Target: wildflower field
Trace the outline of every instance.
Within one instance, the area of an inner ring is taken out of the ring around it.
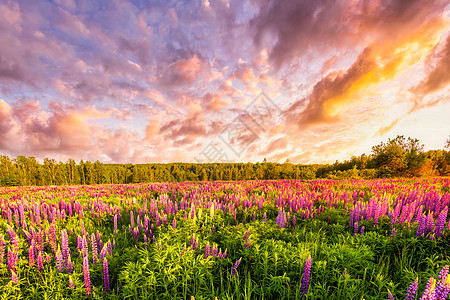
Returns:
[[[336,180],[303,181],[299,180],[161,183],[124,185],[13,187],[0,189],[0,299],[193,299],[353,299],[446,299],[450,289],[450,257],[448,209],[450,198],[450,178],[429,178],[428,179]]]

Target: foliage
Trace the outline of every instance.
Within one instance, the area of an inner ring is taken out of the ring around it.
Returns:
[[[450,180],[442,178],[419,179],[349,180],[289,180],[265,181],[156,183],[152,184],[25,187],[0,188],[0,294],[2,298],[25,299],[53,298],[58,299],[205,299],[375,299],[386,299],[390,292],[397,300],[416,293],[444,293],[449,286],[446,265],[450,265],[448,211],[450,196]]]

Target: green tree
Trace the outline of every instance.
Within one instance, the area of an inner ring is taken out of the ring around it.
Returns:
[[[400,176],[416,176],[424,162],[425,158],[423,154],[423,146],[418,139],[414,139],[409,137],[407,139],[403,136],[398,136],[394,139],[389,139],[386,143],[382,142],[372,148],[374,165],[380,170],[381,177]]]

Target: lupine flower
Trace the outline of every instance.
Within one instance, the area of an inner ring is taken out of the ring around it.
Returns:
[[[61,235],[62,255],[64,262],[67,262],[67,258],[69,254],[68,238],[67,232],[66,229],[64,229],[61,231]]]
[[[358,222],[354,222],[354,234],[355,236],[358,232],[358,226],[359,226]]]
[[[118,221],[117,219],[118,217],[116,213],[113,218],[114,228],[114,233],[116,233],[118,229],[117,228],[117,221]]]
[[[17,274],[16,273],[14,270],[11,270],[11,279],[13,284],[17,284],[19,283]]]
[[[436,238],[438,238],[441,236],[442,230],[443,230],[445,226],[445,222],[447,217],[448,212],[448,208],[447,205],[441,213],[440,213],[436,224],[435,233]]]
[[[237,276],[237,269],[239,266],[241,262],[242,257],[238,259],[235,263],[232,268],[232,274],[233,276]]]
[[[82,250],[83,258],[86,257],[88,257],[88,244],[86,236],[83,236],[82,239]]]
[[[292,220],[292,226],[294,230],[296,227],[296,217],[294,214]]]
[[[264,213],[263,218],[263,223],[266,223],[267,217],[266,213]]]
[[[300,296],[301,298],[306,297],[309,288],[309,284],[311,273],[311,267],[312,261],[311,256],[309,256],[306,261],[304,267],[304,271],[303,273],[301,286],[300,291]]]
[[[57,237],[55,224],[53,222],[50,227],[49,238],[50,242],[50,246],[53,253],[56,253],[57,241],[56,242]]]
[[[73,271],[73,265],[72,263],[71,256],[69,253],[67,260],[67,271],[68,273],[72,273]]]
[[[7,232],[10,236],[11,244],[13,248],[13,251],[17,252],[19,248],[19,241],[16,234],[11,226],[7,225],[8,229],[7,228]]]
[[[73,279],[71,274],[69,277],[69,288],[73,288],[74,286],[74,284]]]
[[[407,291],[406,295],[405,300],[415,300],[415,298],[418,286],[418,278],[416,278],[410,285]]]
[[[133,227],[134,227],[134,217],[132,209],[130,212],[130,226]]]
[[[91,285],[89,269],[89,263],[88,258],[86,255],[83,259],[83,270],[85,286],[86,291],[86,295],[89,295],[91,292]]]
[[[388,298],[386,299],[391,300],[395,300],[395,299],[392,293],[388,290]]]
[[[15,270],[16,265],[17,261],[17,255],[15,251],[11,249],[8,249],[7,256],[7,267],[9,272],[11,272],[11,270]]]
[[[63,257],[60,249],[59,246],[56,252],[56,259],[57,269],[59,272],[63,272],[64,270],[63,261]]]
[[[4,258],[6,246],[6,242],[3,236],[3,235],[0,234],[0,264],[3,264],[4,262]]]
[[[428,281],[426,288],[420,300],[435,300],[436,298],[436,293],[435,295],[436,289],[436,281],[432,276]]]
[[[176,227],[176,218],[174,218],[172,224],[172,228],[175,229]]]
[[[30,267],[34,266],[35,260],[35,250],[36,252],[35,246],[35,242],[33,238],[31,241],[31,244],[29,248],[29,263]]]
[[[95,235],[92,232],[91,237],[91,242],[92,252],[93,264],[96,265],[97,263],[98,258],[98,254],[97,243]]]
[[[38,270],[38,271],[42,271],[43,269],[44,259],[43,252],[39,251],[38,254],[36,262]]]
[[[450,276],[448,276],[449,270],[449,266],[445,265],[441,270],[438,277],[438,280],[436,288],[436,299],[446,299],[449,293],[450,289]]]
[[[104,258],[103,261],[103,278],[104,286],[106,293],[109,293],[110,291],[109,274],[108,267],[108,263],[106,258]]]
[[[205,248],[204,259],[207,259],[210,255],[210,245],[208,244],[206,244]]]

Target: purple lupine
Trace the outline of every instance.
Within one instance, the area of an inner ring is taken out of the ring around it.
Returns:
[[[204,259],[207,259],[210,255],[210,245],[208,244],[206,244],[205,248]]]
[[[405,300],[415,300],[415,298],[418,286],[418,278],[416,278],[410,285],[407,291],[406,295]]]
[[[19,248],[19,240],[17,236],[12,227],[8,225],[7,233],[10,235],[11,244],[13,248],[14,251],[17,252]]]
[[[63,272],[64,270],[63,256],[59,247],[58,248],[56,252],[56,259],[57,269],[59,272]]]
[[[176,218],[173,218],[172,227],[174,230],[176,227]]]
[[[71,274],[69,277],[69,288],[74,288],[74,282]]]
[[[108,263],[106,258],[104,258],[103,261],[103,278],[104,286],[106,293],[109,293],[110,291],[109,272],[108,269]]]
[[[37,266],[38,270],[38,271],[42,271],[43,270],[44,260],[43,252],[39,251],[38,254],[36,261]]]
[[[56,253],[57,241],[56,242],[57,237],[55,224],[53,222],[50,227],[49,238],[50,245],[52,252],[52,253]]]
[[[438,217],[436,224],[435,233],[436,238],[439,238],[445,226],[445,224],[448,212],[448,207],[446,206],[441,212]]]
[[[64,229],[61,231],[61,235],[62,255],[64,262],[67,262],[67,258],[69,254],[68,238],[67,232],[66,229]]]
[[[114,228],[114,234],[118,231],[117,226],[118,226],[117,224],[118,220],[116,219],[118,219],[118,215],[116,213],[113,218]]]
[[[34,266],[35,262],[35,253],[36,251],[35,242],[33,238],[31,241],[31,244],[29,248],[29,265],[30,267]]]
[[[130,223],[131,227],[134,227],[134,217],[132,209],[130,212]]]
[[[14,270],[11,270],[11,279],[13,284],[17,284],[19,283],[17,274],[16,273]]]
[[[264,213],[263,218],[263,223],[266,223],[267,219],[267,217],[266,213]]]
[[[311,269],[312,261],[311,256],[309,256],[306,261],[304,266],[304,270],[302,278],[301,288],[300,289],[300,296],[301,298],[306,297],[309,287],[310,278],[311,274]]]
[[[392,293],[388,290],[388,296],[387,300],[395,300],[395,299]]]
[[[139,228],[136,227],[132,230],[134,242],[137,243],[139,238]]]
[[[354,234],[355,236],[358,232],[359,226],[358,222],[354,222],[354,227],[353,225],[354,229]]]
[[[363,235],[364,235],[365,227],[366,226],[362,226],[360,230],[360,234]]]
[[[92,253],[93,265],[96,265],[98,260],[98,256],[97,241],[95,236],[92,232],[91,237],[91,241]]]
[[[88,257],[88,244],[86,236],[83,236],[82,239],[82,252],[83,258],[86,257]]]
[[[91,285],[89,269],[89,263],[88,258],[86,255],[83,259],[83,270],[85,286],[86,291],[86,295],[90,295],[91,291]]]
[[[279,229],[284,228],[286,225],[286,216],[284,211],[280,208],[277,216],[276,221],[277,224]]]
[[[436,293],[435,295],[436,289],[436,280],[432,277],[428,280],[426,288],[420,299],[421,300],[435,300],[436,298]]]
[[[10,273],[12,271],[10,270],[15,270],[16,262],[16,255],[14,251],[10,249],[8,249],[7,254],[7,268]]]
[[[292,226],[294,230],[296,227],[296,215],[293,215],[292,220]]]
[[[67,258],[67,271],[68,273],[72,273],[73,271],[73,266],[70,253],[69,254]]]
[[[245,242],[246,241],[247,241],[249,237],[250,233],[250,229],[248,229],[245,233],[243,238]]]
[[[232,275],[236,277],[237,275],[237,269],[239,266],[241,262],[242,257],[238,259],[235,263],[232,268]]]
[[[450,289],[450,276],[448,276],[449,272],[449,266],[445,265],[441,270],[438,277],[438,280],[436,288],[436,298],[439,299],[446,299],[449,293]]]
[[[0,264],[3,264],[4,263],[4,259],[6,247],[6,242],[3,236],[3,235],[0,234]]]

